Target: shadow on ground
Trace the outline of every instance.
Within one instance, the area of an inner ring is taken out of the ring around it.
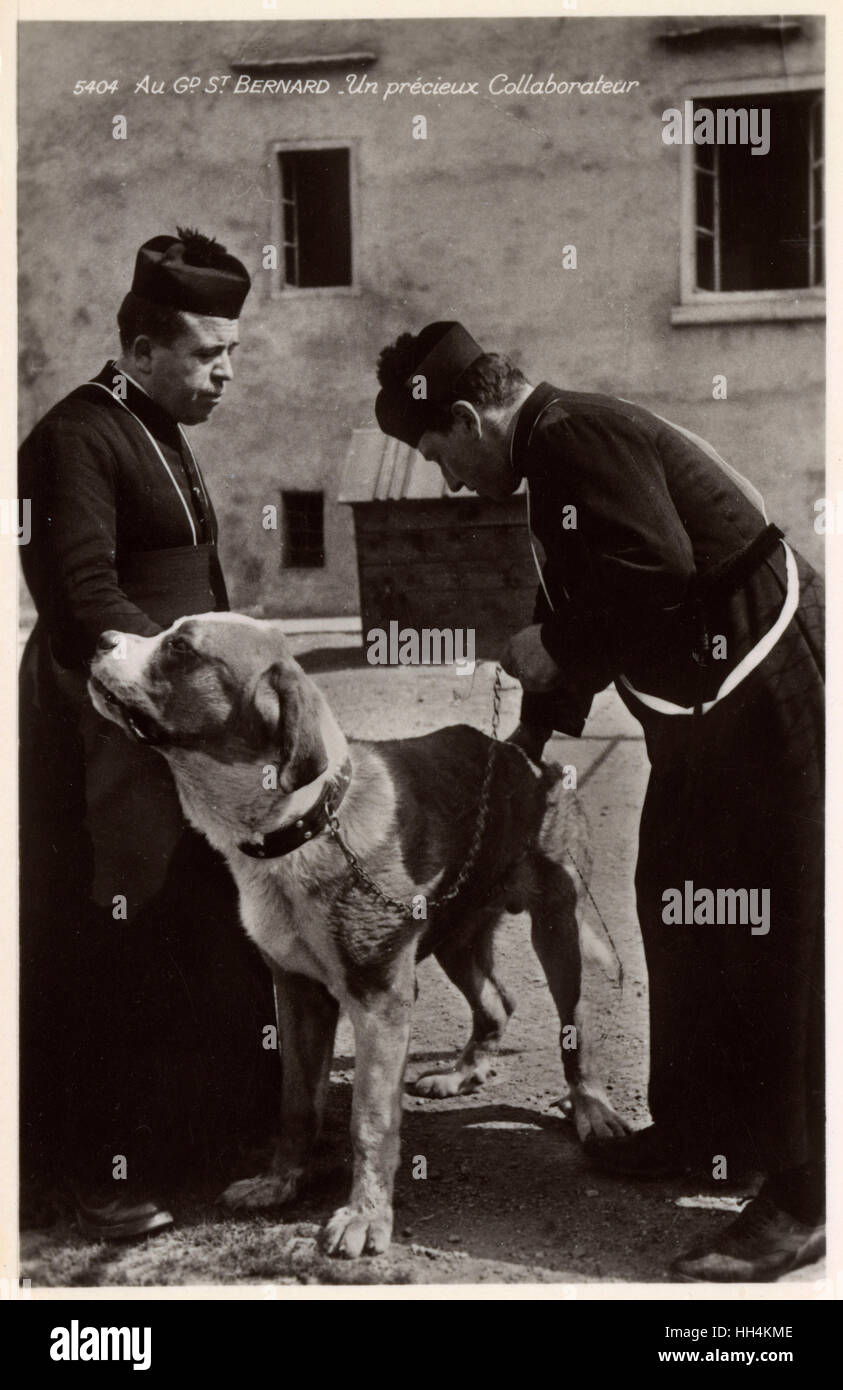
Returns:
[[[571,1125],[559,1115],[477,1096],[446,1102],[406,1101],[401,1162],[396,1189],[394,1245],[386,1255],[353,1262],[329,1260],[317,1250],[318,1226],[346,1199],[350,1178],[350,1084],[332,1084],[324,1138],[306,1191],[291,1210],[236,1218],[214,1203],[218,1185],[176,1195],[171,1203],[178,1223],[173,1232],[126,1247],[86,1243],[65,1223],[51,1233],[28,1236],[25,1273],[37,1284],[85,1286],[251,1284],[265,1287],[288,1284],[543,1283],[576,1284],[608,1281],[670,1282],[666,1267],[675,1254],[730,1219],[727,1210],[679,1208],[675,1198],[694,1193],[728,1204],[741,1189],[687,1179],[648,1185],[623,1183],[591,1172],[586,1165]]]

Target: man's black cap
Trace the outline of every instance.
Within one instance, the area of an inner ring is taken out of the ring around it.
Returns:
[[[423,328],[416,339],[415,363],[409,375],[400,387],[384,387],[378,394],[375,405],[376,418],[383,432],[415,448],[437,414],[436,407],[455,398],[461,376],[485,352],[460,323],[455,321],[437,321]]]
[[[138,251],[131,289],[133,293],[157,304],[197,314],[232,319],[238,318],[251,285],[250,277],[244,265],[218,242],[198,232],[178,228],[178,236],[160,235],[146,242]]]

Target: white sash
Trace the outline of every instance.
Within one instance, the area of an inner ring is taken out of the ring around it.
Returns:
[[[787,591],[782,609],[776,622],[760,640],[742,659],[724,680],[713,699],[702,704],[701,709],[703,714],[734,690],[768,655],[785,631],[797,610],[799,599],[799,588],[798,573],[795,558],[786,543],[782,541],[786,557]],[[694,707],[684,707],[655,696],[639,692],[622,673],[617,679],[639,702],[659,713],[670,715],[689,715],[694,713]]]
[[[787,628],[798,607],[799,597],[798,573],[794,556],[786,543],[782,541],[786,558],[787,591],[781,612],[775,624],[745,656],[725,679],[712,700],[702,704],[701,709],[705,713],[738,686],[767,656]],[[708,442],[685,428],[649,412],[664,423],[696,444],[734,483],[749,501],[759,510],[767,522],[767,515],[763,498],[750,482],[716,452]],[[639,692],[622,673],[617,679],[639,702],[659,713],[673,715],[689,715],[694,713],[695,706],[686,707],[675,704],[660,697]],[[555,610],[546,586],[534,545],[530,512],[530,490],[527,482],[527,520],[530,545],[537,574],[551,611]],[[541,414],[556,401],[552,400],[547,403]],[[635,404],[621,398],[627,404]]]
[[[198,544],[197,534],[193,519],[189,508],[165,457],[156,440],[140,418],[111,390],[102,383],[93,380],[86,384],[99,387],[105,391],[111,398],[119,403],[141,427],[158,456],[173,484],[187,516],[190,527],[194,545]]]

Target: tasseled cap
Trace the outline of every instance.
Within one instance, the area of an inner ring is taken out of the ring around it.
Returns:
[[[161,305],[197,314],[232,319],[238,318],[251,285],[250,277],[244,265],[215,240],[193,230],[178,228],[178,236],[162,235],[147,241],[138,251],[131,289],[133,293]]]
[[[427,325],[418,335],[416,346],[416,362],[408,377],[399,387],[390,386],[382,388],[376,399],[375,412],[378,423],[383,432],[415,448],[437,414],[432,408],[456,398],[459,378],[485,352],[461,324],[455,321],[439,321]]]

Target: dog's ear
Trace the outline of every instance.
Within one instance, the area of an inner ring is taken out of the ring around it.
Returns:
[[[279,661],[262,673],[254,690],[253,707],[263,735],[269,738],[279,752],[280,788],[289,794],[314,780],[327,768],[328,758],[320,727],[320,704],[318,691],[293,661]]]

